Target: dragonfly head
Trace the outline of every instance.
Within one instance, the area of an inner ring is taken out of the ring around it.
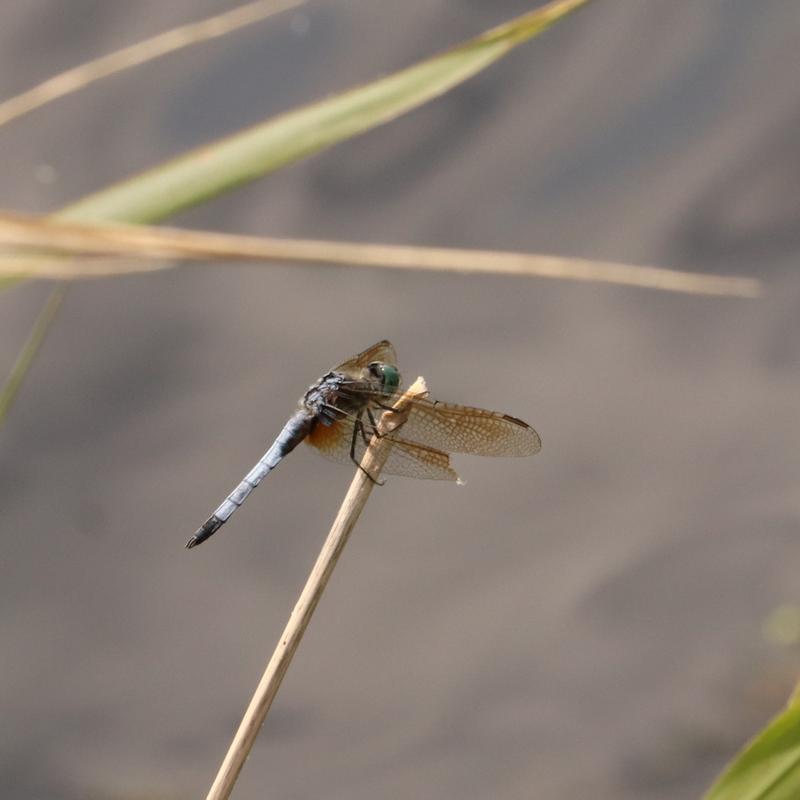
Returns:
[[[393,395],[397,390],[400,384],[401,378],[400,374],[397,368],[390,364],[382,362],[373,362],[368,365],[368,370],[374,377],[380,381],[381,389],[382,393],[388,396]]]

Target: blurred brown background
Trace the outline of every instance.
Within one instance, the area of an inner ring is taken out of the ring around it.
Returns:
[[[236,232],[547,252],[763,278],[768,290],[761,300],[711,299],[542,280],[379,273],[353,269],[208,265],[75,285],[0,437],[0,785],[8,798],[203,797],[353,474],[302,448],[277,469],[216,539],[189,554],[183,543],[265,450],[307,385],[328,367],[385,336],[395,342],[406,377],[424,374],[437,397],[506,410],[533,423],[545,441],[541,456],[526,461],[459,459],[466,488],[394,478],[370,500],[234,794],[238,798],[692,798],[787,697],[800,653],[790,631],[781,647],[763,634],[777,607],[798,603],[800,278],[797,274],[800,21],[795,0],[674,0],[668,3],[600,0],[471,82],[411,115],[174,220],[179,224]],[[253,122],[404,66],[531,8],[530,2],[320,0],[234,35],[135,69],[0,129],[2,207],[47,212],[103,185]],[[219,0],[4,0],[0,7],[0,97],[12,96],[53,73],[171,27],[233,6]],[[0,294],[0,372],[6,374],[49,287],[31,283]]]

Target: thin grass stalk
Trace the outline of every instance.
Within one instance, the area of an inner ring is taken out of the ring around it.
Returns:
[[[0,126],[20,117],[52,101],[79,90],[96,81],[188,46],[197,44],[222,36],[274,14],[302,4],[306,0],[256,0],[201,21],[183,25],[78,66],[52,77],[32,88],[0,103]]]
[[[227,800],[256,739],[277,692],[351,532],[372,491],[375,482],[368,476],[378,477],[390,453],[391,443],[389,439],[374,436],[344,499],[320,553],[243,718],[207,796],[207,800]],[[384,413],[378,425],[379,434],[390,432],[400,426],[405,419],[410,399],[427,394],[423,378],[418,378],[394,405],[393,410]]]

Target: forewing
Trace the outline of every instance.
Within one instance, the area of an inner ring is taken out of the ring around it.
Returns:
[[[450,467],[448,454],[432,448],[392,437],[391,451],[381,473],[423,479],[458,481],[458,474]],[[324,457],[337,463],[352,464],[350,453],[354,424],[354,419],[347,417],[328,427],[318,424],[307,440]],[[355,446],[355,458],[360,463],[371,435],[367,425],[367,442],[358,434]]]
[[[334,372],[347,372],[360,369],[368,365],[373,362],[381,362],[390,364],[396,366],[396,355],[392,344],[387,340],[382,340],[369,348],[345,361],[333,369]]]
[[[418,398],[412,401],[411,409],[407,420],[397,433],[404,440],[421,444],[445,452],[465,453],[486,456],[526,456],[536,454],[541,448],[541,438],[530,425],[514,417],[498,412]]]

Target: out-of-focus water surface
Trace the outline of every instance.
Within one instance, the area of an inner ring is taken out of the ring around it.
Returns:
[[[777,646],[762,633],[776,607],[799,603],[800,355],[798,35],[796,3],[773,1],[634,3],[606,0],[573,17],[453,93],[392,124],[180,217],[178,224],[247,233],[524,250],[762,277],[768,290],[759,301],[686,297],[625,288],[506,278],[377,273],[353,269],[208,265],[75,285],[0,437],[0,719],[0,786],[13,798],[203,797],[352,476],[302,448],[277,469],[216,539],[189,553],[183,543],[268,446],[307,384],[337,361],[385,336],[394,340],[407,378],[423,373],[437,397],[506,410],[535,424],[545,444],[530,461],[460,459],[466,488],[394,478],[372,496],[237,786],[236,798],[390,797],[667,799],[696,797],[740,744],[785,702],[800,658],[797,645]],[[253,122],[411,63],[530,8],[526,2],[320,0],[251,29],[125,73],[0,129],[2,207],[46,212],[103,185]],[[5,0],[0,7],[0,97],[10,96],[63,69],[177,24],[228,8],[219,0],[119,3],[96,0]],[[49,287],[30,283],[0,294],[0,371],[6,374]]]

